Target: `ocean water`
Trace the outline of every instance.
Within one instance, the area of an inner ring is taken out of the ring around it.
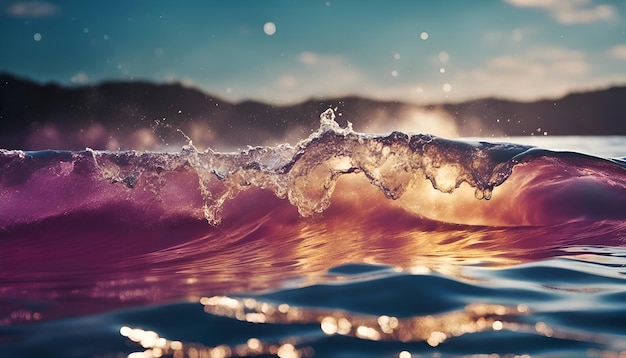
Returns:
[[[626,137],[539,137],[450,140],[422,134],[367,135],[337,125],[331,109],[322,115],[319,131],[294,146],[258,147],[231,153],[196,150],[191,143],[179,152],[39,151],[0,150],[0,357],[387,357],[508,356],[574,357],[583,356],[616,357],[626,355]]]

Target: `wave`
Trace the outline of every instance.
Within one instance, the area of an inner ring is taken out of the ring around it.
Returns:
[[[360,134],[336,124],[331,108],[322,114],[320,129],[294,146],[254,147],[238,152],[197,151],[191,142],[178,153],[125,151],[36,151],[0,150],[0,247],[0,323],[14,323],[38,317],[48,319],[94,312],[136,304],[167,302],[185,297],[265,290],[297,280],[299,285],[317,282],[330,266],[352,263],[382,263],[410,271],[425,268],[458,277],[464,265],[506,266],[562,255],[562,248],[574,245],[623,246],[626,233],[626,167],[621,160],[595,157],[572,152],[557,152],[519,144],[455,141],[422,134],[392,133],[388,135]],[[44,309],[48,302],[59,303]]]
[[[193,211],[189,206],[199,204],[206,219],[213,225],[219,225],[224,204],[250,188],[270,190],[279,198],[288,200],[305,217],[321,213],[328,208],[339,179],[347,174],[358,174],[345,181],[358,182],[349,186],[368,192],[359,176],[364,176],[372,186],[414,214],[445,222],[492,225],[530,225],[589,219],[620,219],[625,217],[626,191],[626,170],[623,161],[598,158],[570,152],[555,152],[518,144],[454,141],[423,134],[411,135],[395,131],[384,137],[353,132],[350,124],[344,129],[335,122],[333,109],[329,109],[321,115],[321,127],[307,139],[294,146],[286,144],[273,147],[252,147],[239,153],[200,152],[190,143],[179,153],[84,151],[80,152],[52,151],[29,152],[0,150],[2,210],[0,227],[62,214],[73,210],[113,204],[121,200],[130,200],[143,207],[159,203],[164,215]],[[466,192],[453,198],[437,195],[425,185],[424,177],[441,193],[453,193],[465,183],[473,189],[475,198],[491,200],[494,189],[510,181],[501,191],[497,204],[487,205],[469,201]],[[460,215],[470,206],[482,215]],[[336,200],[350,194],[347,188]],[[355,198],[355,202],[365,202],[364,198]],[[509,180],[515,169],[516,175]]]

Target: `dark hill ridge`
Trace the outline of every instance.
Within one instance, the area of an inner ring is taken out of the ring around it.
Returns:
[[[186,142],[179,129],[191,137],[197,146],[229,149],[251,145],[275,144],[287,140],[292,143],[298,139],[306,137],[319,126],[319,113],[330,107],[337,107],[344,116],[339,121],[351,120],[356,130],[365,132],[399,129],[426,132],[446,136],[514,136],[547,133],[551,135],[626,135],[626,87],[617,87],[599,91],[571,94],[560,99],[524,103],[490,98],[454,104],[423,106],[390,101],[378,101],[356,97],[322,100],[310,100],[296,105],[278,106],[249,101],[234,104],[195,89],[176,84],[154,84],[146,82],[113,82],[90,86],[68,88],[50,84],[42,85],[6,74],[0,74],[0,148],[13,149],[82,149],[89,147],[96,149],[154,149],[167,145],[177,147]],[[446,123],[453,131],[437,133],[437,121]]]
[[[471,118],[478,118],[483,126],[483,132],[487,131],[486,135],[492,135],[494,129],[502,129],[506,135],[513,136],[528,135],[534,131],[539,132],[547,131],[551,135],[626,135],[626,87],[613,87],[608,89],[582,93],[573,93],[559,99],[540,100],[533,102],[518,102],[491,98],[443,106],[448,113],[454,113],[456,119],[461,121]],[[536,130],[541,127],[541,131]]]

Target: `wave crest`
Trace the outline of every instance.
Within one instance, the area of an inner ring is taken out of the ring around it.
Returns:
[[[545,157],[570,160],[573,167],[584,158],[588,163],[581,165],[581,169],[563,181],[588,174],[587,166],[609,168],[604,177],[608,178],[618,172],[617,179],[609,183],[613,187],[624,187],[624,168],[614,162],[573,153],[558,153],[523,145],[503,143],[471,142],[445,139],[427,134],[410,134],[395,132],[385,135],[362,134],[354,131],[350,123],[343,129],[335,120],[334,111],[330,108],[320,115],[320,127],[306,139],[293,146],[288,144],[254,147],[238,152],[223,153],[211,150],[199,151],[190,143],[179,153],[163,153],[130,151],[118,152],[88,150],[81,152],[53,151],[28,152],[0,151],[0,165],[3,169],[0,179],[5,198],[13,197],[17,203],[23,198],[19,192],[24,190],[41,191],[43,187],[57,187],[80,192],[74,195],[92,203],[98,196],[103,202],[116,196],[139,200],[145,207],[156,201],[169,208],[176,207],[184,210],[197,203],[208,222],[216,226],[220,223],[224,204],[246,189],[255,188],[271,190],[277,197],[288,200],[305,217],[321,213],[327,209],[339,178],[347,174],[360,173],[389,199],[399,199],[411,190],[411,200],[426,195],[426,188],[417,181],[429,180],[433,188],[444,193],[452,193],[464,183],[473,188],[476,199],[491,199],[495,188],[503,184],[511,175],[515,167]],[[542,175],[531,173],[533,177],[541,178],[554,177],[547,166],[541,166]],[[75,189],[86,176],[90,176],[91,189]],[[33,178],[38,179],[16,192],[10,188],[27,182]],[[120,189],[105,187],[101,182],[122,184]],[[37,207],[41,215],[47,211]],[[146,200],[145,195],[152,195],[152,199]],[[44,204],[53,209],[52,202]],[[16,214],[15,218],[25,219]]]
[[[431,181],[434,188],[450,194],[464,182],[475,188],[477,199],[490,199],[494,188],[502,183],[510,176],[513,166],[519,162],[518,157],[532,147],[512,144],[470,143],[449,140],[422,134],[411,135],[399,132],[393,132],[386,136],[370,135],[353,132],[350,123],[343,129],[337,124],[333,110],[329,108],[320,117],[321,121],[320,128],[308,138],[295,146],[285,145],[274,147],[256,147],[237,153],[199,152],[188,146],[185,152],[191,165],[200,171],[200,184],[205,201],[205,214],[210,223],[219,223],[219,211],[226,199],[251,186],[269,189],[282,198],[287,197],[304,217],[323,212],[328,206],[337,181],[340,176],[351,173],[363,173],[373,185],[381,190],[388,199],[399,199],[418,178],[426,178]],[[213,177],[217,178],[226,189],[221,195],[216,195],[212,182]]]

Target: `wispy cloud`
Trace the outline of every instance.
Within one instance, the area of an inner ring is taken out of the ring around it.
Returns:
[[[618,17],[617,11],[613,6],[604,4],[594,4],[592,0],[504,0],[508,3],[517,7],[530,7],[539,8],[550,12],[553,18],[560,23],[569,25],[574,24],[587,24],[601,21],[612,20],[616,20]]]
[[[626,44],[621,44],[611,47],[608,51],[608,53],[610,57],[615,59],[622,60],[626,60]]]
[[[400,100],[422,103],[433,103],[449,101],[462,101],[470,99],[493,96],[523,100],[535,100],[539,98],[556,98],[578,89],[583,90],[601,86],[607,79],[595,74],[587,54],[583,51],[555,46],[543,46],[534,48],[515,54],[494,56],[485,60],[480,66],[451,72],[448,78],[421,82],[405,81],[399,76],[397,82],[382,84],[369,76],[365,70],[351,66],[345,58],[335,55],[325,55],[309,52],[303,52],[296,58],[297,65],[286,70],[268,87],[259,93],[272,93],[272,98],[262,98],[270,101],[289,102],[299,101],[311,96],[333,97],[350,94],[358,94],[379,99]],[[626,56],[626,45],[624,49],[618,48],[612,50],[612,56]],[[624,80],[623,76],[613,76],[617,80]],[[302,70],[302,65],[306,65],[306,70]]]
[[[70,79],[72,83],[77,84],[85,84],[89,82],[89,77],[87,73],[82,71],[81,71],[77,73],[73,75],[72,75]]]
[[[25,2],[17,2],[13,4],[7,8],[7,13],[12,16],[16,17],[27,18],[38,18],[55,16],[60,13],[60,8],[53,4],[47,2],[39,1],[27,1]]]
[[[305,51],[300,53],[297,57],[299,62],[310,67],[332,67],[341,66],[345,63],[345,59],[338,55],[320,54],[308,51]]]
[[[353,93],[355,88],[367,81],[362,72],[350,65],[344,57],[337,55],[322,54],[308,51],[297,54],[296,63],[286,68],[274,81],[271,87],[274,99],[288,102],[301,100],[312,95],[337,96]]]
[[[475,93],[476,97],[487,96],[501,96],[531,100],[542,97],[554,97],[562,95],[568,92],[573,88],[580,88],[582,84],[588,83],[592,75],[591,70],[584,52],[558,47],[538,47],[521,54],[496,56],[489,59],[480,68],[459,72],[452,83],[459,94]]]

